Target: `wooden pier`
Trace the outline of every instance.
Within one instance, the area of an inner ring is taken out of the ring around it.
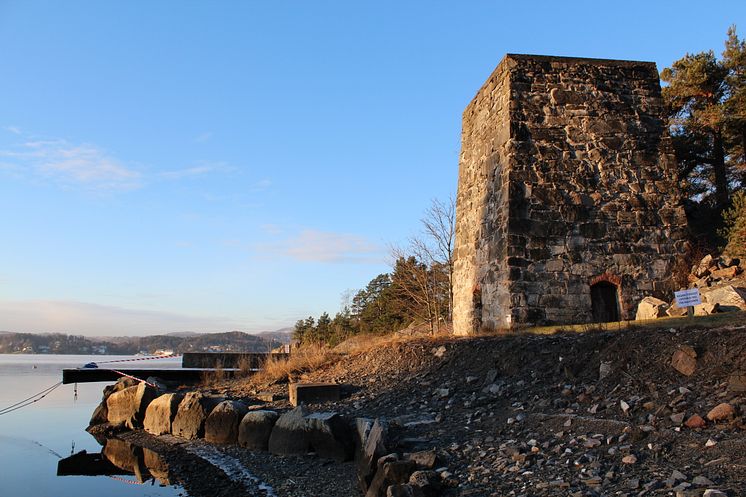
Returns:
[[[131,368],[117,368],[109,369],[101,367],[99,368],[85,368],[63,369],[62,374],[62,384],[94,382],[114,382],[122,377],[122,373],[136,378],[145,380],[149,377],[157,377],[165,381],[182,381],[186,383],[196,382],[201,380],[204,374],[215,371],[213,368],[192,368],[188,369],[180,368],[161,369]],[[221,370],[227,376],[233,376],[238,369],[230,368]]]
[[[85,368],[63,369],[62,384],[94,382],[113,382],[122,377],[121,373],[144,380],[149,377],[157,377],[165,381],[181,381],[187,383],[200,381],[205,374],[215,371],[219,368],[225,376],[229,377],[235,375],[237,371],[243,370],[256,371],[262,368],[264,363],[270,355],[266,353],[183,353],[181,368],[133,368],[117,362],[109,363],[103,363],[94,368]],[[270,354],[274,358],[286,358],[289,354]]]

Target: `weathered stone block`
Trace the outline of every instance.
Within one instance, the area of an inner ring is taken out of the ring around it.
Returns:
[[[666,311],[668,310],[669,304],[662,300],[654,297],[645,297],[638,305],[635,320],[648,320],[666,316]]]
[[[217,404],[218,404],[224,399],[206,396],[198,392],[188,392],[180,403],[175,417],[172,423],[172,434],[184,438],[191,439],[195,439],[204,437],[204,427],[207,417]]]
[[[718,309],[729,310],[746,310],[746,290],[742,290],[731,285],[726,285],[710,288],[705,288],[701,289],[702,299],[705,303],[718,306]]]
[[[239,427],[238,441],[241,446],[251,449],[258,450],[267,450],[270,437],[273,428],[279,417],[278,412],[267,410],[257,410],[248,412],[241,421]]]
[[[240,401],[226,400],[216,406],[210,413],[205,421],[205,440],[209,442],[226,444],[231,443],[236,443],[238,440],[239,424],[248,411],[247,406]]]
[[[281,415],[275,424],[270,436],[268,443],[269,452],[277,455],[302,454],[309,452],[311,447],[307,421],[305,418],[309,413],[302,405],[292,410]]]
[[[159,396],[150,403],[146,409],[143,426],[146,431],[154,435],[171,434],[172,423],[177,413],[179,405],[183,398],[180,394],[169,393]]]
[[[123,425],[131,429],[141,428],[147,407],[157,394],[155,389],[144,383],[140,383],[139,385],[126,388],[117,392],[112,393],[107,399],[107,415],[109,423],[116,425]]]
[[[307,416],[306,418],[311,447],[320,457],[332,459],[341,462],[349,460],[352,458],[354,446],[353,435],[350,425],[341,415],[331,412],[314,413]]]
[[[294,383],[289,385],[289,397],[290,403],[294,406],[304,403],[315,403],[340,400],[340,385],[331,383]]]

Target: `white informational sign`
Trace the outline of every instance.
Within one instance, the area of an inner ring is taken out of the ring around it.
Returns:
[[[695,289],[683,290],[674,292],[675,294],[675,300],[677,307],[682,308],[698,305],[702,303],[700,293],[698,288],[693,288]]]

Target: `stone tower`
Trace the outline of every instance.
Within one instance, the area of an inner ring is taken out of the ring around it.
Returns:
[[[457,204],[454,288],[454,333],[466,335],[481,328],[496,329],[527,325],[598,322],[632,318],[643,296],[670,293],[673,260],[684,250],[686,221],[678,194],[675,160],[664,121],[659,78],[655,63],[509,54],[504,58],[464,111]]]

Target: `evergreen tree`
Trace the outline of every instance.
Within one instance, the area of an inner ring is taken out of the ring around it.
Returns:
[[[722,58],[718,59],[713,51],[686,55],[661,72],[661,79],[668,84],[663,89],[663,97],[667,106],[672,139],[679,167],[679,178],[683,181],[687,210],[691,225],[696,235],[699,230],[710,230],[704,234],[711,238],[722,211],[729,205],[731,194],[746,185],[746,173],[744,169],[744,149],[746,142],[746,44],[737,37],[736,30],[733,26],[729,31]]]
[[[723,238],[727,241],[723,252],[728,256],[742,258],[746,257],[746,192],[741,191],[733,196],[733,206],[723,213],[724,222],[725,226],[722,233]]]

